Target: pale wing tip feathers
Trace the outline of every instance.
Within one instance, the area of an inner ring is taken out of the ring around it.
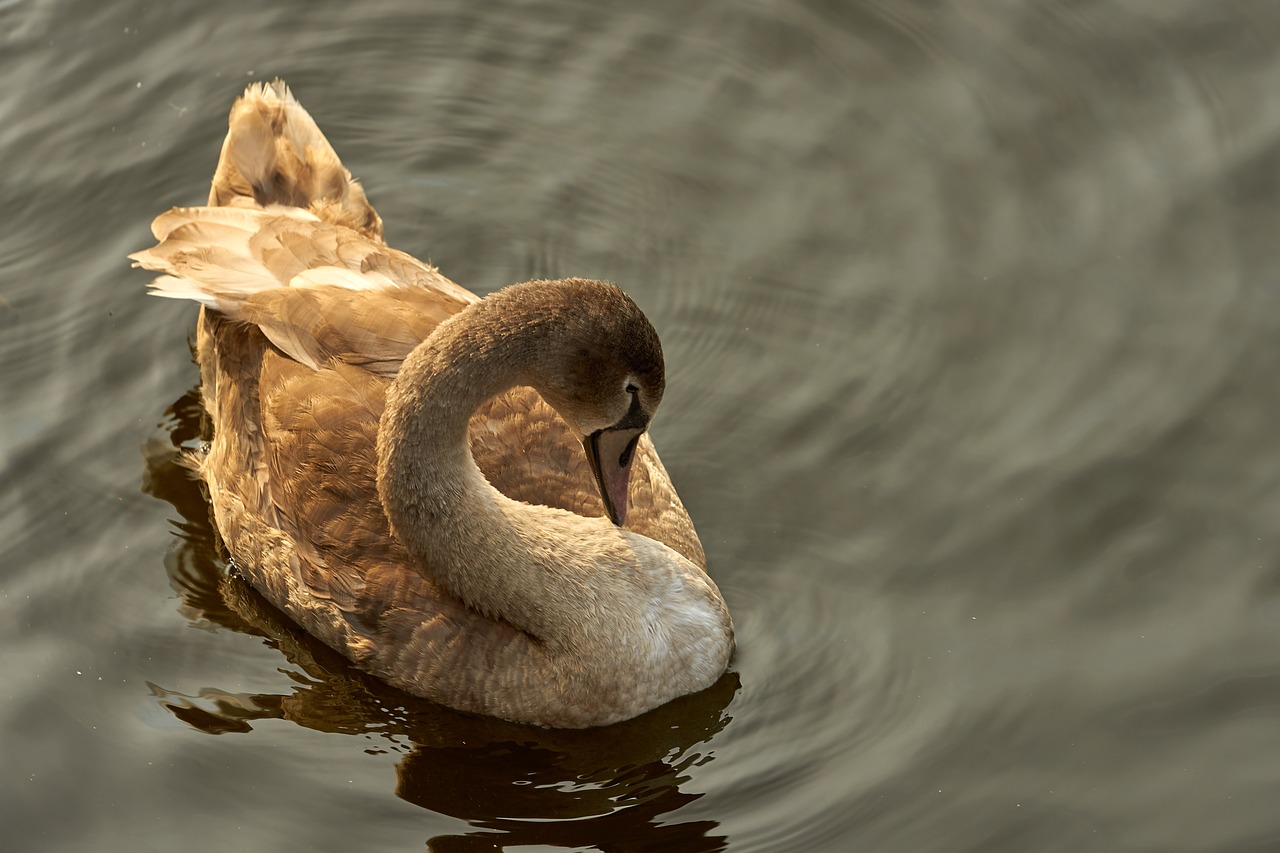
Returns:
[[[202,289],[198,283],[171,275],[163,275],[150,282],[148,286],[150,295],[174,299],[183,299],[194,300],[209,308],[221,310],[217,298],[212,294]]]
[[[216,297],[202,288],[199,283],[176,275],[166,274],[157,277],[148,283],[148,295],[177,299],[189,299],[211,308],[218,308]],[[143,268],[151,271],[171,273],[175,271],[169,261],[157,253],[157,247],[132,253],[127,256],[133,263],[133,268]]]
[[[283,215],[303,220],[316,221],[311,215],[295,209],[264,210],[237,206],[233,207],[175,207],[153,219],[152,230],[158,241],[157,246],[128,255],[135,266],[163,274],[148,285],[151,294],[168,298],[193,300],[234,316],[236,304],[254,293],[283,285],[250,251],[249,242],[266,221]]]
[[[157,217],[151,226],[158,245],[129,255],[135,266],[164,274],[174,281],[159,280],[151,285],[154,295],[191,299],[234,316],[238,304],[256,293],[284,287],[335,286],[358,291],[402,288],[407,284],[363,264],[366,253],[379,251],[380,245],[350,233],[350,250],[343,250],[343,228],[326,224],[307,210],[273,204],[266,209],[243,206],[221,207],[175,207]],[[300,257],[296,252],[298,242],[315,253]]]

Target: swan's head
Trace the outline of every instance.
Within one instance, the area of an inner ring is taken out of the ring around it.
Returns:
[[[611,521],[622,526],[627,514],[629,478],[638,443],[657,410],[665,388],[664,364],[660,342],[655,330],[634,302],[613,284],[571,278],[557,283],[531,283],[555,288],[547,294],[555,305],[554,319],[543,327],[555,339],[534,385],[581,439]]]

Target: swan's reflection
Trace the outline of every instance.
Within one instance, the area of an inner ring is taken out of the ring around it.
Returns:
[[[199,444],[202,414],[198,390],[192,390],[169,408],[171,442],[157,440],[147,447],[145,491],[172,504],[181,515],[179,539],[166,558],[166,568],[185,615],[197,623],[262,636],[299,670],[289,674],[299,683],[289,694],[234,694],[208,687],[192,697],[150,685],[162,706],[188,725],[207,733],[249,732],[257,719],[286,719],[315,730],[358,735],[380,734],[388,739],[388,750],[408,749],[397,768],[397,795],[424,808],[470,821],[478,830],[468,835],[433,838],[427,846],[434,851],[474,851],[535,844],[617,851],[645,850],[716,851],[727,846],[714,821],[672,823],[671,814],[700,796],[679,790],[689,767],[711,759],[704,746],[731,719],[723,712],[738,688],[737,674],[729,673],[707,691],[681,698],[634,720],[591,731],[553,731],[467,716],[400,692],[356,670],[343,657],[304,633],[233,572],[228,573],[200,484],[180,462],[180,451]]]

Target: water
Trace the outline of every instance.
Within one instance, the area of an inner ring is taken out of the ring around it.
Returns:
[[[465,3],[105,4],[49,0],[0,4],[0,184],[5,223],[0,240],[0,820],[7,850],[520,849],[727,851],[1263,851],[1280,847],[1280,461],[1274,424],[1280,411],[1280,205],[1280,7],[1240,2],[747,3]],[[713,690],[607,732],[553,733],[467,719],[383,689],[294,631],[224,569],[199,489],[173,466],[174,448],[200,440],[190,306],[150,298],[123,255],[148,245],[152,215],[204,197],[231,101],[250,79],[287,78],[384,215],[389,243],[430,260],[477,293],[535,276],[589,275],[621,282],[655,321],[668,355],[668,391],[654,436],[700,531],[741,640],[731,674]]]

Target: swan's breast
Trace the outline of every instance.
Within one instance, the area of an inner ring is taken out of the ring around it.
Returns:
[[[700,571],[665,546],[658,545],[663,560],[660,567],[647,560],[651,582],[642,614],[638,620],[638,652],[645,666],[659,678],[686,692],[710,685],[725,671],[732,648],[732,629],[727,610],[717,589]],[[644,549],[644,557],[651,557],[651,549]]]

